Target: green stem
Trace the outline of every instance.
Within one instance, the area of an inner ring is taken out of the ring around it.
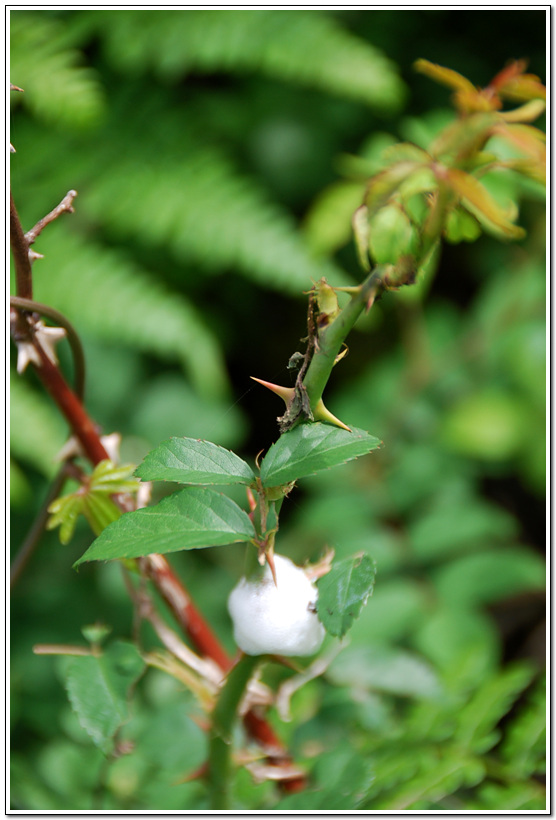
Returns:
[[[231,757],[233,728],[238,716],[239,705],[248,683],[261,660],[261,656],[252,656],[243,654],[238,662],[228,674],[225,683],[213,712],[209,752],[209,780],[211,799],[211,806],[213,810],[229,810],[231,806],[231,780],[232,772]]]
[[[307,392],[311,408],[314,409],[321,397],[345,338],[352,329],[363,310],[374,301],[377,294],[382,288],[382,276],[384,272],[383,268],[379,266],[373,270],[356,291],[349,302],[329,326],[320,331],[316,348],[304,378],[303,383]]]

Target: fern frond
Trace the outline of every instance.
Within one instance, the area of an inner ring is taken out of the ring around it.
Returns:
[[[10,377],[10,444],[12,457],[27,463],[47,477],[52,477],[56,471],[55,457],[63,445],[68,435],[67,427],[53,405],[46,396],[30,387],[25,377],[11,372]]]
[[[456,742],[478,753],[483,753],[492,747],[499,739],[499,733],[496,729],[498,723],[507,713],[516,699],[530,682],[534,671],[527,665],[516,665],[503,669],[482,684],[469,701],[458,713],[458,727],[455,733]]]
[[[462,788],[476,785],[484,777],[484,767],[480,760],[462,755],[456,750],[445,749],[441,756],[433,751],[416,749],[415,752],[421,760],[419,773],[405,782],[403,786],[376,801],[371,808],[378,810],[393,810],[398,812],[421,807],[422,802],[437,803]]]
[[[57,21],[35,13],[12,11],[10,21],[11,81],[24,89],[24,94],[12,95],[12,101],[27,106],[38,118],[54,125],[75,128],[89,127],[98,122],[104,110],[104,94],[95,73],[91,68],[79,65],[80,56],[78,51],[70,47],[62,40],[66,29]]]
[[[485,783],[479,791],[479,801],[474,801],[468,808],[482,813],[495,812],[499,813],[502,808],[506,813],[515,812],[526,813],[526,811],[536,813],[544,813],[547,806],[547,796],[544,788],[539,782],[531,781],[502,784],[490,782]]]
[[[235,269],[261,285],[280,291],[297,295],[325,275],[334,285],[352,284],[347,275],[331,262],[316,260],[303,240],[291,216],[267,197],[263,190],[245,175],[240,174],[224,154],[216,149],[190,147],[179,156],[157,157],[150,167],[136,157],[119,156],[116,163],[94,182],[80,206],[106,227],[138,241],[167,247],[185,264],[197,263],[204,270],[221,272]]]
[[[526,778],[538,773],[542,774],[546,767],[546,724],[547,720],[546,703],[546,681],[544,675],[528,695],[527,703],[519,710],[509,727],[500,749],[501,755],[507,764],[518,777]]]
[[[275,78],[359,101],[384,110],[397,110],[403,101],[405,90],[394,65],[376,48],[349,32],[334,18],[315,10],[230,10],[146,11],[110,11],[108,20],[99,19],[109,59],[122,70],[132,73],[142,73],[151,66],[163,79],[174,80],[190,72],[207,74],[218,72],[240,74],[257,72]]]
[[[219,397],[226,393],[227,378],[218,343],[195,309],[182,295],[168,291],[145,271],[122,254],[91,241],[86,241],[64,228],[61,237],[59,225],[53,225],[41,238],[40,251],[46,256],[35,270],[35,288],[36,298],[58,309],[85,332],[102,339],[130,345],[143,351],[153,353],[167,359],[181,361],[196,387],[204,396]]]

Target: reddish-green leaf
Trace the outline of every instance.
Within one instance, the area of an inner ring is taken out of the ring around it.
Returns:
[[[452,188],[462,199],[464,205],[470,209],[483,224],[500,232],[509,238],[514,239],[522,238],[525,234],[524,230],[510,221],[503,210],[480,182],[474,177],[458,169],[451,168],[446,170],[449,182]]]

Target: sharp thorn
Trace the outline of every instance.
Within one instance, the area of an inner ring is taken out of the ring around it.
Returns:
[[[254,377],[250,377],[255,381],[264,386],[282,398],[287,406],[296,392],[294,388],[280,386]]]

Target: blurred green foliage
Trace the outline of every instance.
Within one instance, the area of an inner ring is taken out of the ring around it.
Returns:
[[[82,334],[87,360],[86,405],[105,432],[122,432],[122,460],[134,462],[170,434],[207,438],[252,457],[276,439],[279,401],[248,380],[251,374],[286,384],[288,359],[305,333],[306,290],[323,275],[335,286],[360,280],[350,223],[365,177],[376,171],[381,149],[403,138],[423,145],[446,122],[449,93],[409,70],[419,56],[449,66],[482,86],[512,57],[529,56],[531,72],[544,76],[545,14],[538,11],[59,11],[11,11],[11,80],[26,91],[12,94],[12,191],[26,231],[73,187],[79,191],[75,214],[51,225],[36,243],[35,298],[63,311]],[[527,238],[511,245],[476,235],[471,224],[452,227],[465,244],[445,247],[436,281],[385,296],[350,338],[350,354],[337,368],[326,396],[331,411],[385,441],[382,451],[304,481],[284,506],[278,550],[301,562],[319,556],[328,543],[341,559],[363,549],[377,562],[376,591],[350,633],[350,642],[324,675],[292,696],[290,724],[270,713],[278,732],[312,772],[309,791],[283,798],[273,783],[255,784],[246,770],[238,773],[236,809],[538,810],[544,808],[544,701],[542,620],[544,613],[545,323],[544,211],[538,185],[493,181],[492,195],[517,201]],[[76,575],[71,566],[93,539],[83,522],[69,547],[48,532],[12,595],[12,806],[21,810],[197,810],[208,806],[201,782],[180,782],[206,759],[206,736],[196,723],[194,699],[171,678],[152,670],[140,680],[119,740],[131,753],[108,759],[92,744],[64,697],[60,664],[31,652],[35,643],[81,643],[81,626],[103,620],[125,639],[132,631],[132,609],[116,564],[87,566]],[[54,456],[65,441],[65,427],[29,373],[12,379],[12,549],[15,553],[46,494]],[[225,600],[243,566],[243,549],[234,546],[175,556],[174,563],[225,646],[234,650]],[[275,686],[287,672],[273,668],[265,673]]]

